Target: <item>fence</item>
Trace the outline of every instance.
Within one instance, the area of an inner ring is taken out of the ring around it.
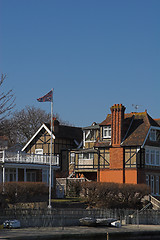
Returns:
[[[160,211],[156,210],[146,210],[141,212],[133,210],[115,209],[50,209],[0,209],[0,224],[6,220],[11,220],[16,219],[20,221],[22,227],[42,227],[71,226],[75,226],[80,224],[79,219],[84,217],[101,218],[114,218],[121,221],[123,225],[124,224],[160,224]]]

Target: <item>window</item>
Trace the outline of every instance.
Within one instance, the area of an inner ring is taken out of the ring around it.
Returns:
[[[151,165],[155,165],[155,150],[151,150]]]
[[[42,173],[42,182],[49,184],[48,183],[48,170],[44,170],[43,168]]]
[[[43,149],[35,149],[35,154],[39,154],[43,155]]]
[[[156,130],[155,129],[151,129],[150,131],[149,138],[151,141],[156,141]]]
[[[103,138],[111,138],[111,126],[106,126],[104,127],[103,128]]]
[[[5,172],[5,181],[8,182],[16,181],[16,169],[7,169],[6,167]]]
[[[29,171],[25,174],[27,174],[27,181],[30,182],[36,182],[36,172]]]
[[[154,194],[154,177],[155,176],[151,175],[151,193]]]
[[[152,147],[148,148],[148,146],[145,150],[145,164],[147,165],[160,166],[160,148],[154,147]]]
[[[146,183],[149,187],[149,175],[146,175]]]
[[[146,150],[146,155],[145,153],[146,156],[145,157],[146,161],[145,161],[147,165],[150,163],[149,152],[149,150]]]
[[[160,158],[159,151],[156,151],[156,165],[159,166],[160,165],[160,161],[159,156]]]
[[[159,195],[159,176],[156,176],[156,195]]]
[[[80,154],[79,155],[79,159],[93,159],[94,158],[94,154],[92,153],[82,153]]]
[[[71,164],[75,163],[75,153],[71,153],[70,158],[70,162]]]

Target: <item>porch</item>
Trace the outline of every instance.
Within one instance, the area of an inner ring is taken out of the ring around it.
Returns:
[[[5,150],[4,151],[0,151],[0,183],[15,181],[15,182],[22,181],[27,182],[25,181],[36,182],[46,182],[48,185],[49,183],[50,159],[51,161],[52,180],[52,184],[53,186],[54,176],[54,171],[58,169],[59,169],[59,155],[54,155],[51,160],[50,155],[30,154],[29,154],[22,152],[12,152]]]
[[[51,155],[41,154],[28,154],[24,152],[12,152],[5,150],[4,151],[0,151],[0,164],[9,163],[16,163],[32,164],[36,164],[49,165],[50,163],[50,158],[51,160],[51,165],[55,166],[59,166],[59,155],[56,155],[52,156],[52,160],[50,156]]]

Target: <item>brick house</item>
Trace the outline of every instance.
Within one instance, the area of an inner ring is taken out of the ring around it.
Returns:
[[[74,163],[74,176],[83,176],[89,179],[104,182],[129,183],[137,184],[140,183],[145,183],[150,186],[152,195],[160,196],[160,119],[154,119],[146,112],[137,112],[125,113],[125,107],[121,104],[115,104],[110,109],[112,113],[107,115],[106,119],[99,124],[93,124],[89,127],[83,129],[83,149],[78,151],[72,152],[70,158],[70,162]]]

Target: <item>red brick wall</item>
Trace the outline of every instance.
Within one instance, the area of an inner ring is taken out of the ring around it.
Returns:
[[[112,182],[119,183],[123,183],[124,180],[123,179],[124,173],[123,175],[123,170],[118,170],[102,169],[104,170],[100,170],[98,173],[98,178],[100,182]]]
[[[137,169],[125,169],[125,183],[133,184],[137,184],[138,182],[138,176]]]
[[[114,148],[110,148],[110,169],[123,169],[123,163],[124,155],[124,151],[122,147],[117,147],[119,148],[112,147]]]

